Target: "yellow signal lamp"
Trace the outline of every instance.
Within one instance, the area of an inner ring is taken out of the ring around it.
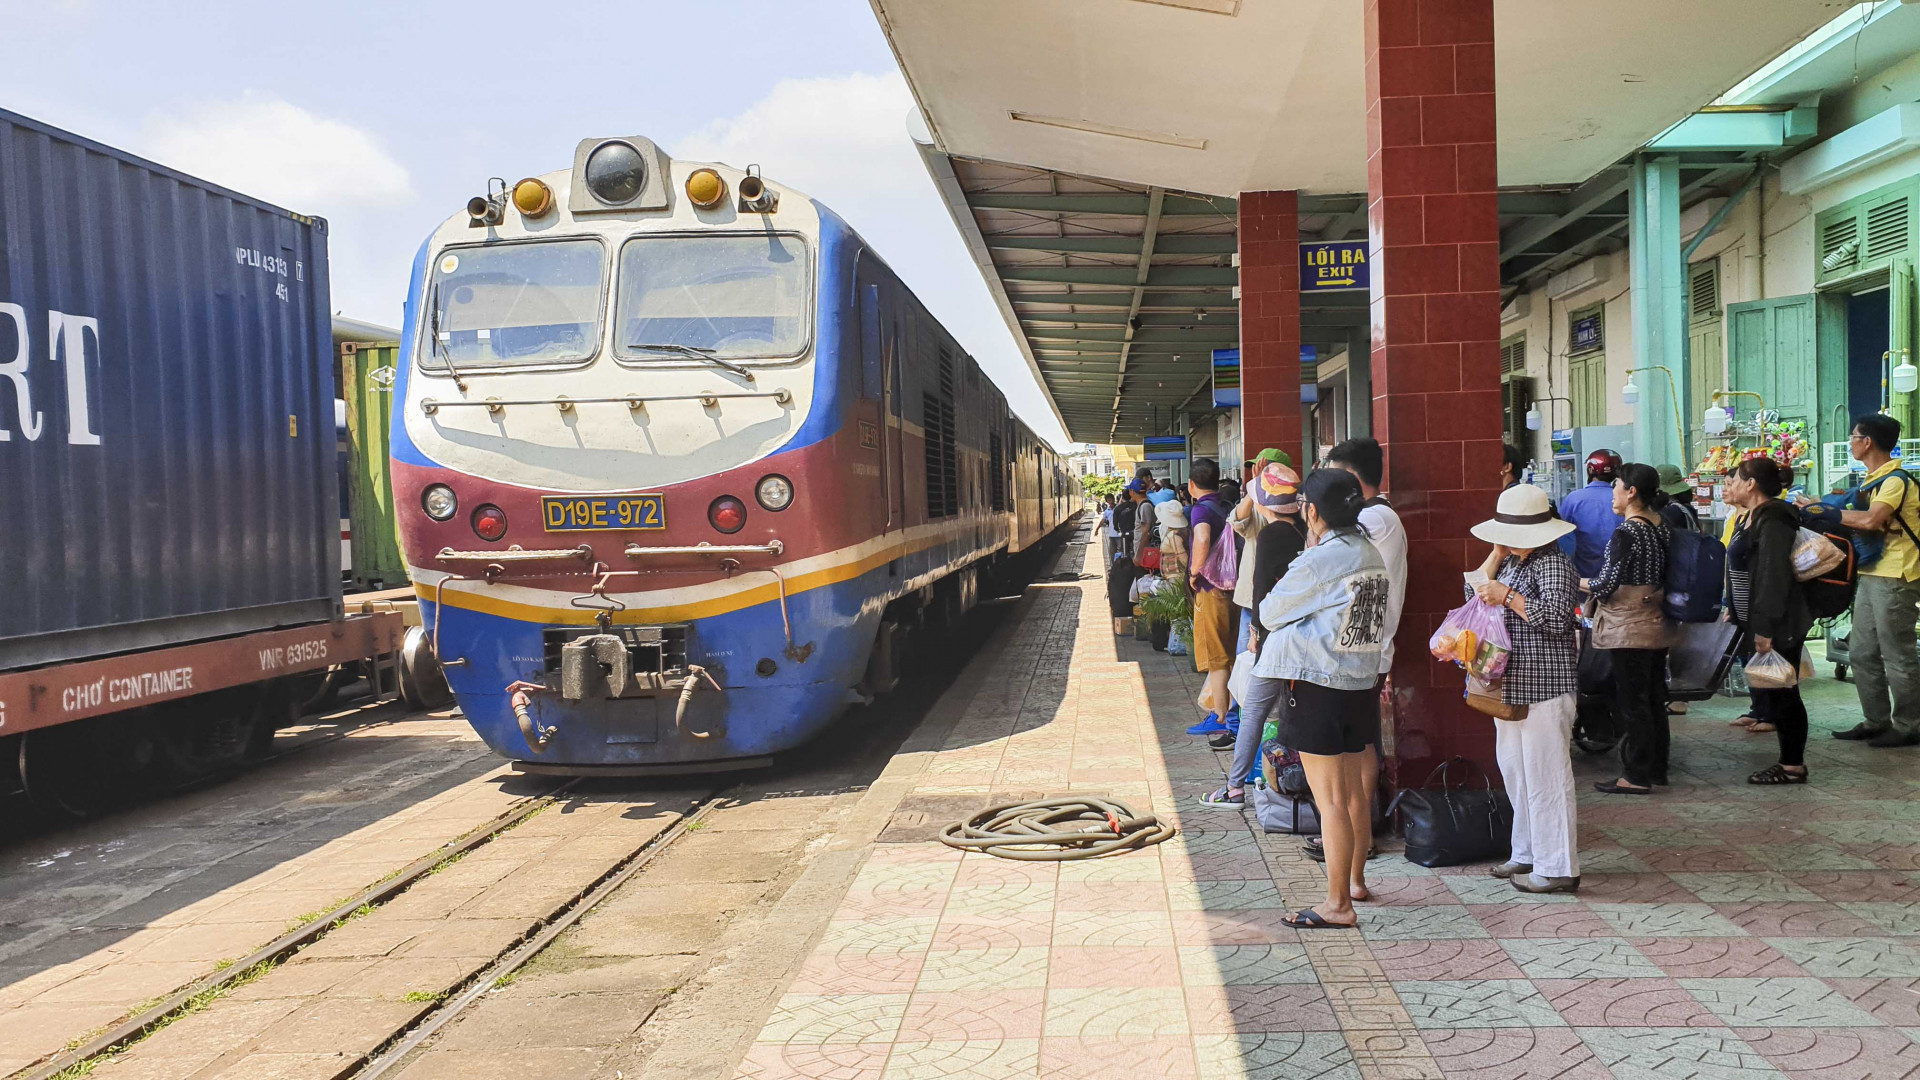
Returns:
[[[727,185],[717,172],[710,168],[700,168],[690,173],[685,183],[685,191],[690,201],[699,208],[711,209],[721,204],[727,196]]]
[[[554,206],[554,198],[551,188],[544,182],[536,178],[526,178],[515,184],[512,193],[512,201],[523,216],[530,218],[537,218],[547,213]]]

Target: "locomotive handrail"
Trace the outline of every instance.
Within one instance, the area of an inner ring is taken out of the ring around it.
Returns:
[[[626,395],[615,397],[572,398],[563,395],[545,399],[493,399],[440,401],[433,398],[421,398],[420,406],[425,415],[432,415],[444,407],[485,407],[489,413],[497,414],[510,405],[555,405],[563,413],[571,411],[578,404],[624,403],[630,410],[638,410],[653,402],[695,400],[707,407],[716,407],[721,399],[770,398],[783,405],[792,402],[792,393],[783,387],[768,391],[736,391],[670,395]]]
[[[784,544],[777,539],[761,545],[714,545],[704,542],[696,545],[680,546],[646,546],[638,544],[628,544],[624,550],[628,558],[639,558],[646,555],[668,555],[683,554],[706,555],[759,554],[779,555],[784,552]]]
[[[593,553],[591,547],[584,544],[574,548],[562,549],[524,549],[513,547],[503,551],[471,550],[460,550],[447,547],[442,549],[435,557],[443,561],[508,562],[564,559],[575,558],[590,561]]]

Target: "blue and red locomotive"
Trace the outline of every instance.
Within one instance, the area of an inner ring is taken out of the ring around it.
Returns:
[[[1068,519],[1079,495],[1054,452],[1010,412],[1002,394],[862,239],[835,213],[798,192],[726,165],[676,161],[645,138],[585,139],[571,169],[495,187],[433,233],[414,264],[393,427],[393,480],[404,549],[436,654],[466,715],[493,750],[542,770],[577,771],[740,764],[804,742],[851,703],[890,688],[922,625],[954,617],[972,603],[982,573],[1037,544]]]

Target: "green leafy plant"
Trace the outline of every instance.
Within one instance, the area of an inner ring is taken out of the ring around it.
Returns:
[[[1128,480],[1120,476],[1102,476],[1088,475],[1080,478],[1084,492],[1091,498],[1102,499],[1110,495],[1119,496]]]
[[[1139,606],[1144,616],[1154,622],[1165,623],[1177,629],[1184,623],[1188,628],[1182,635],[1182,640],[1190,643],[1192,606],[1192,598],[1184,582],[1171,580],[1154,592],[1142,595]]]

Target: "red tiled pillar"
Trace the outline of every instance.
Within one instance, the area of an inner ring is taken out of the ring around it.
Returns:
[[[1482,763],[1493,776],[1493,720],[1468,709],[1461,700],[1462,673],[1432,660],[1425,645],[1446,611],[1462,602],[1461,572],[1482,560],[1488,549],[1466,530],[1493,513],[1501,459],[1498,242],[1493,0],[1366,0],[1365,17],[1374,433],[1387,450],[1386,486],[1409,534],[1409,592],[1397,639],[1394,685],[1395,748],[1401,784],[1418,785],[1432,764],[1458,753]]]
[[[1301,466],[1302,431],[1300,347],[1298,196],[1294,191],[1241,192],[1238,203],[1242,417],[1244,456],[1249,459],[1266,446],[1284,449]],[[1238,463],[1221,463],[1230,470]]]

